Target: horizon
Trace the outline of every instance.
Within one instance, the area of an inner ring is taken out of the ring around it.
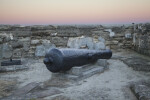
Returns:
[[[108,0],[110,1],[102,0],[75,0],[77,1],[69,0],[42,0],[44,1],[38,0],[1,0],[0,3],[0,12],[1,16],[0,17],[0,24],[9,24],[32,25],[75,25],[90,24],[90,25],[94,24],[98,24],[103,25],[103,24],[108,25],[114,25],[118,24],[119,25],[137,23],[149,23],[150,21],[150,15],[149,11],[150,7],[150,0],[121,0]]]

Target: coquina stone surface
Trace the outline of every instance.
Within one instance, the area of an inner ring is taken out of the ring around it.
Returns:
[[[104,42],[94,41],[92,37],[86,37],[82,36],[82,37],[73,38],[69,38],[67,46],[71,48],[78,48],[76,49],[82,48],[93,49],[98,50],[105,49],[105,43]]]
[[[47,53],[49,49],[56,47],[54,44],[48,43],[43,44],[38,46],[36,46],[35,55],[37,57],[44,57],[46,53],[46,51]]]
[[[79,37],[75,38],[69,38],[67,46],[71,48],[75,48],[79,49],[80,48],[84,48],[93,49],[94,48],[93,39],[90,37]]]
[[[13,52],[12,46],[7,43],[5,43],[4,45],[3,43],[2,50],[2,58],[8,58],[12,57],[12,50]]]

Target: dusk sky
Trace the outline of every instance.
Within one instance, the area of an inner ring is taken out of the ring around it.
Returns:
[[[0,0],[0,24],[21,24],[25,25],[42,24],[123,24],[135,22],[135,23],[146,22],[150,22],[150,0]]]

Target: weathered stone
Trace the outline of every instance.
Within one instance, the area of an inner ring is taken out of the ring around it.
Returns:
[[[51,33],[50,37],[51,36],[57,36],[57,33]]]
[[[0,66],[1,68],[1,64],[2,54],[2,44],[0,44]]]
[[[37,46],[35,52],[35,56],[44,56],[46,52],[45,53],[45,49],[43,45],[39,46]]]
[[[43,30],[41,31],[34,31],[32,32],[32,36],[50,36],[51,34],[52,33],[56,31],[47,30]]]
[[[35,55],[35,56],[40,57],[41,57],[45,56],[46,52],[50,49],[55,47],[55,45],[50,43],[45,43],[45,44],[38,46],[36,46]]]
[[[93,39],[90,37],[79,37],[77,38],[69,38],[67,46],[71,48],[77,48],[78,49],[84,47],[89,49],[93,49],[94,43],[93,44]]]
[[[31,45],[35,45],[40,44],[40,40],[31,40]]]
[[[120,46],[113,44],[115,45],[110,45],[110,49],[118,49],[119,47]]]
[[[23,45],[23,50],[27,52],[28,50],[29,52],[30,46],[30,42],[24,42]]]
[[[31,38],[29,37],[24,37],[26,38],[19,39],[19,41],[24,42],[30,42],[31,40]]]
[[[99,42],[94,44],[94,48],[95,50],[99,50],[106,49],[105,44],[103,42]]]
[[[22,52],[22,57],[27,58],[34,57],[35,55],[35,53],[33,52]]]
[[[15,80],[11,80],[1,79],[0,82],[0,99],[2,100],[3,97],[5,97],[9,96],[12,92],[12,90],[16,89],[16,87],[17,81]],[[3,98],[3,100],[4,100],[4,99]],[[8,100],[8,99],[7,98],[7,100]],[[10,99],[9,98],[9,100],[10,100]]]
[[[125,38],[132,38],[132,37],[131,33],[126,33],[125,36]]]
[[[4,42],[8,42],[12,40],[13,40],[13,35],[11,34],[2,33],[1,35],[0,33],[1,40]]]
[[[62,37],[77,37],[77,33],[68,33],[70,32],[67,33],[63,32],[65,33],[61,32],[63,33],[59,32],[61,33],[58,32],[57,36]]]
[[[56,30],[57,27],[52,25],[45,26],[39,25],[35,25],[31,27],[31,31],[36,31],[49,30]]]
[[[49,43],[50,43],[50,40],[43,39],[42,42],[42,44]]]
[[[110,29],[108,29],[104,30],[109,32],[109,36],[111,37],[115,36],[115,33]]]
[[[105,39],[100,36],[98,39],[99,41],[105,43]]]
[[[22,48],[23,46],[23,42],[19,41],[15,42],[17,41],[12,41],[11,44],[13,48]]]
[[[6,43],[4,43],[2,49],[2,58],[8,58],[12,57],[12,49],[11,45],[10,45]]]
[[[124,41],[123,40],[123,38],[121,37],[116,37],[112,39],[120,42]]]
[[[118,41],[112,41],[112,44],[118,44]]]
[[[12,65],[10,66],[1,66],[0,68],[0,72],[11,72],[21,70],[28,69],[29,67],[25,65]]]
[[[124,34],[118,33],[120,34],[115,34],[115,37],[124,37]]]
[[[95,74],[104,72],[105,68],[106,70],[107,68],[108,67],[100,66],[96,63],[97,64],[91,64],[80,66],[74,67],[70,70],[68,72],[56,73],[52,73],[52,79],[57,79],[55,78],[59,79],[57,78],[61,79],[65,79],[66,80],[67,79],[75,81],[77,81],[90,77]]]
[[[100,66],[107,67],[108,66],[107,61],[106,59],[100,59],[95,63],[98,64]]]
[[[15,31],[16,36],[19,37],[30,37],[31,35],[31,31]]]
[[[138,99],[139,100],[149,100],[150,98],[150,91],[149,82],[138,82],[133,84],[132,83],[131,87],[130,87],[133,92]]]
[[[17,49],[13,50],[13,58],[21,58],[22,54],[22,49]]]
[[[78,32],[79,34],[79,29],[77,27],[73,26],[66,25],[64,26],[58,26],[57,29],[57,36],[64,37],[76,37],[77,35]]]
[[[68,72],[69,74],[78,75],[82,75],[83,70],[82,67],[76,66],[78,67],[72,67]]]
[[[106,45],[117,45],[118,43],[119,42],[114,40],[112,41],[106,41]]]
[[[150,60],[148,59],[146,59],[138,57],[132,57],[134,58],[130,58],[122,59],[122,61],[128,65],[128,66],[133,68],[134,70],[138,71],[142,71],[149,72],[150,70],[150,65],[149,64]],[[143,51],[143,53],[144,53],[144,52]]]
[[[51,90],[38,91],[33,93],[31,97],[33,98],[43,98],[49,96],[57,95],[61,93],[63,93],[63,92],[57,89],[53,88],[49,89]],[[34,97],[32,97],[32,96],[33,96]]]
[[[0,39],[0,44],[4,43],[3,42],[3,39],[1,37]]]
[[[16,91],[15,91],[13,95],[16,96],[20,96],[26,94],[39,85],[39,83],[33,82],[31,83],[30,83],[21,88]]]
[[[68,38],[60,37],[52,37],[51,40],[51,42],[57,46],[66,46],[68,41]]]

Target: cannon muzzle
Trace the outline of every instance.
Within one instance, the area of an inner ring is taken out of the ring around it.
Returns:
[[[60,49],[55,48],[51,49],[47,52],[43,61],[49,71],[54,72],[68,71],[69,70],[73,67],[75,66],[79,66],[95,62],[96,61],[99,59],[110,59],[112,55],[112,54],[111,50],[95,50],[79,49],[70,49],[68,48],[64,49]]]

